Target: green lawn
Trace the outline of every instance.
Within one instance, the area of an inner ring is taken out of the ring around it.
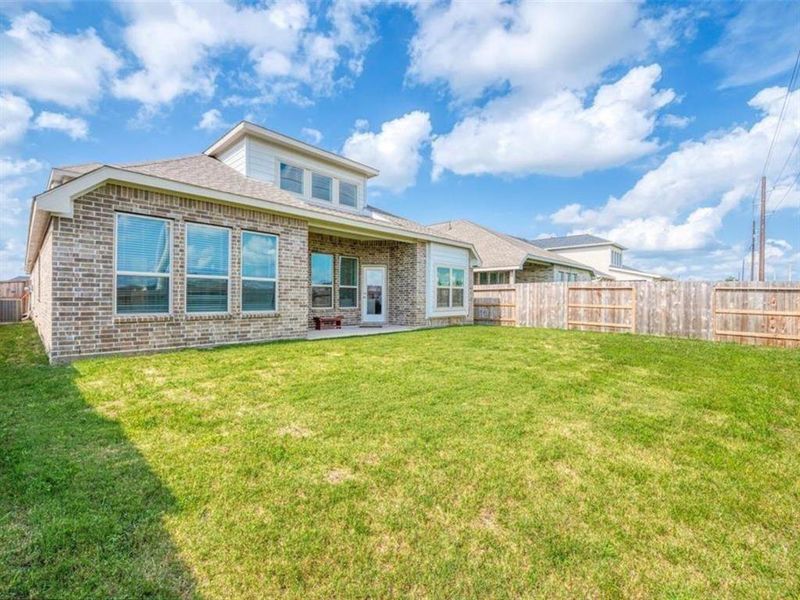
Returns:
[[[48,367],[31,325],[0,326],[0,598],[9,597],[402,598],[613,597],[799,597],[800,586],[800,352],[645,337],[526,329],[471,327],[314,342],[279,343],[81,362],[62,367]]]

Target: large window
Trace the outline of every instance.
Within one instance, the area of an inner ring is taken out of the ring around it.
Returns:
[[[246,312],[276,311],[277,281],[277,256],[278,238],[272,235],[249,232],[242,232],[242,310]]]
[[[304,176],[304,170],[301,168],[286,164],[287,163],[280,163],[280,187],[285,190],[297,193],[302,195],[304,192],[303,180]]]
[[[437,279],[436,308],[460,308],[464,306],[465,281],[465,269],[442,267],[437,267],[436,271],[437,275]]]
[[[330,202],[332,201],[332,187],[333,181],[331,177],[326,176],[316,173],[312,173],[312,197],[315,199]]]
[[[339,275],[339,308],[354,308],[358,306],[358,283],[359,279],[358,266],[358,259],[353,257],[340,256]]]
[[[121,314],[170,313],[171,266],[171,223],[166,220],[120,213],[116,215],[116,313]]]
[[[351,207],[357,207],[357,186],[351,183],[340,181],[339,184],[339,204]]]
[[[311,302],[312,308],[333,308],[333,256],[329,254],[315,253],[311,253],[311,291],[312,297]]]
[[[228,311],[230,239],[230,231],[226,228],[196,224],[186,224],[186,311],[196,313],[215,313]]]

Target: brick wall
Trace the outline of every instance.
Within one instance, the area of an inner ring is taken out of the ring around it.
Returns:
[[[52,268],[54,224],[58,220],[53,220],[49,225],[37,258],[32,269],[30,283],[32,290],[30,301],[30,316],[41,338],[46,351],[50,352],[52,343],[51,339],[52,327]]]
[[[386,314],[388,324],[414,326],[424,325],[425,244],[383,240],[375,241],[365,241],[320,234],[311,232],[309,236],[309,251],[334,255],[334,308],[309,308],[309,326],[313,326],[313,317],[340,315],[344,318],[344,325],[357,325],[361,323],[361,270],[364,265],[375,265],[387,267],[387,282],[386,299],[388,303]],[[359,262],[359,291],[358,308],[346,308],[339,306],[339,260],[340,256],[357,257]],[[309,276],[309,307],[311,302],[310,297],[310,273]],[[420,288],[420,274],[422,284]]]
[[[108,184],[75,200],[73,219],[59,218],[54,238],[52,263],[53,309],[51,359],[56,361],[103,353],[144,351],[285,338],[302,338],[307,334],[308,307],[308,231],[304,221],[247,209]],[[172,269],[172,315],[116,316],[113,311],[115,276],[113,263],[115,211],[121,211],[170,219],[173,224]],[[185,225],[187,221],[231,227],[230,313],[222,315],[189,315],[185,313],[184,287],[185,268],[184,255]],[[242,229],[279,235],[279,253],[278,312],[270,315],[248,315],[241,312],[239,267],[240,263],[240,233]]]
[[[529,283],[552,282],[554,277],[554,270],[552,265],[545,265],[533,263],[526,263],[523,270],[517,270],[515,273],[515,283]]]

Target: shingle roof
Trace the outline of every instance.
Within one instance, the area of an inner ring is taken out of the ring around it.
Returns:
[[[601,244],[610,244],[619,245],[610,240],[589,234],[578,234],[576,235],[562,236],[531,240],[529,242],[541,248],[547,249],[560,248],[577,247]]]
[[[397,227],[409,232],[436,236],[460,242],[464,241],[446,233],[428,228],[418,223],[370,206],[366,207],[364,211],[355,211],[325,206],[318,203],[304,200],[269,183],[247,177],[215,158],[202,154],[148,162],[115,165],[108,165],[128,171],[242,196],[253,198],[318,212],[323,220],[325,215],[346,216],[350,219],[368,224],[381,224]],[[81,176],[105,165],[97,162],[56,168]]]
[[[568,266],[593,272],[593,268],[579,262],[538,247],[522,239],[501,233],[467,220],[455,220],[428,226],[429,228],[473,244],[481,258],[481,268],[520,268],[528,259],[551,264]]]

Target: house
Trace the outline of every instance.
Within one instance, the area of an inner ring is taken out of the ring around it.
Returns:
[[[315,317],[342,316],[345,326],[382,325],[421,327],[471,322],[471,268],[480,263],[472,244],[368,205],[367,182],[378,174],[378,170],[248,122],[241,122],[200,154],[179,158],[129,164],[94,163],[53,168],[47,190],[33,198],[26,253],[26,269],[32,276],[32,317],[53,362],[86,356],[306,337]]]
[[[474,269],[474,285],[572,281],[589,281],[599,275],[592,267],[572,259],[540,248],[526,240],[501,233],[467,220],[453,220],[429,226],[432,230],[470,242],[476,249],[481,258],[481,266]]]
[[[22,275],[6,280],[0,281],[0,298],[23,298],[26,294],[29,284],[29,277],[26,275]]]
[[[626,248],[615,242],[597,236],[585,234],[530,240],[535,245],[560,255],[589,265],[605,274],[605,278],[618,281],[655,281],[667,279],[656,274],[642,271],[624,264],[623,255]]]

